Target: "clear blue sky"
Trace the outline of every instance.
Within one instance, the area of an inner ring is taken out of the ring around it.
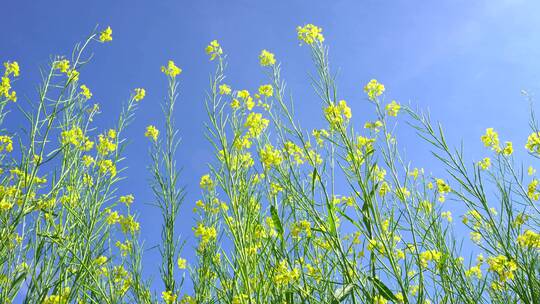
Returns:
[[[486,154],[478,139],[487,126],[500,130],[502,140],[513,140],[517,149],[522,149],[527,135],[528,105],[519,90],[540,91],[540,2],[515,0],[391,1],[336,0],[332,1],[206,1],[123,1],[65,1],[34,1],[10,0],[2,3],[2,30],[0,34],[0,61],[15,60],[21,64],[22,78],[13,86],[21,98],[35,99],[40,66],[46,65],[51,54],[69,55],[74,43],[83,39],[96,25],[112,27],[114,40],[109,44],[96,46],[94,61],[81,72],[81,80],[92,89],[94,102],[100,102],[104,114],[95,122],[103,128],[113,127],[121,105],[134,87],[146,87],[147,95],[128,134],[132,142],[127,151],[128,179],[121,184],[121,193],[133,193],[136,198],[135,208],[141,213],[142,237],[149,248],[159,241],[160,216],[157,210],[147,205],[153,199],[147,183],[150,176],[147,171],[147,140],[143,137],[144,129],[150,123],[160,126],[161,114],[159,103],[165,95],[166,83],[159,67],[171,58],[182,68],[181,91],[176,118],[183,140],[177,159],[184,169],[183,181],[188,191],[181,232],[192,241],[190,209],[200,193],[198,181],[213,157],[203,135],[206,116],[203,102],[209,74],[214,68],[203,51],[209,40],[218,39],[229,57],[228,83],[235,88],[253,91],[266,80],[256,59],[262,48],[271,50],[282,64],[285,79],[294,96],[299,117],[306,128],[322,127],[320,103],[310,89],[308,73],[313,71],[308,50],[297,44],[295,26],[311,22],[323,28],[333,67],[339,70],[338,84],[342,96],[352,107],[355,124],[359,126],[373,114],[361,89],[371,77],[385,83],[388,97],[427,110],[446,127],[451,143],[458,144],[462,138],[471,162]],[[412,131],[402,131],[399,136],[407,160],[430,171],[434,164],[426,147],[411,137]],[[147,254],[145,265],[147,271],[157,274],[157,249]],[[7,122],[10,129],[18,128],[22,118],[14,111]],[[187,250],[191,251],[192,242],[188,242]]]

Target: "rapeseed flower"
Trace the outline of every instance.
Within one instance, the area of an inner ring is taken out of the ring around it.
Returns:
[[[266,170],[272,167],[279,166],[283,160],[282,157],[281,153],[278,149],[274,149],[274,148],[271,144],[267,144],[260,152],[260,156],[261,162]]]
[[[136,88],[135,91],[134,100],[138,102],[139,101],[145,98],[146,92],[144,88]]]
[[[491,159],[488,157],[484,157],[480,162],[479,160],[478,165],[482,170],[486,170],[490,168],[491,166]]]
[[[525,248],[529,248],[540,249],[540,234],[537,233],[531,230],[526,230],[524,233],[518,236],[517,241],[520,246]]]
[[[107,42],[112,41],[112,30],[110,26],[109,26],[104,30],[100,33],[99,41],[100,40],[102,42]]]
[[[223,51],[218,41],[216,40],[212,40],[209,45],[205,48],[205,52],[209,55],[210,55],[210,60],[214,60],[215,58],[220,56],[223,52]]]
[[[273,53],[270,52],[264,49],[265,50],[262,50],[259,56],[260,64],[262,66],[270,66],[274,65],[276,61]]]
[[[159,135],[159,131],[155,126],[151,125],[150,125],[148,126],[147,126],[145,134],[146,137],[151,139],[155,142],[156,142]]]
[[[199,184],[202,189],[209,190],[213,189],[214,185],[214,183],[209,174],[205,174],[207,175],[203,175],[200,180],[200,184]]]
[[[175,65],[174,61],[170,60],[169,59],[167,66],[162,66],[161,69],[162,73],[163,73],[173,78],[180,74],[182,71],[183,70]]]
[[[5,150],[7,152],[12,152],[13,150],[13,142],[11,137],[10,136],[2,135],[0,137],[0,152],[4,151]]]
[[[263,85],[259,87],[258,91],[260,95],[264,96],[269,97],[273,96],[273,89],[272,85],[268,84],[269,85]]]
[[[262,133],[268,126],[269,122],[269,120],[262,117],[262,114],[253,112],[251,112],[246,119],[246,123],[245,121],[244,125],[248,130],[247,135],[251,138],[258,138]]]
[[[534,132],[529,135],[525,147],[530,153],[539,154],[540,154],[540,132]]]
[[[298,39],[303,42],[310,45],[314,43],[314,42],[318,42],[322,43],[324,41],[324,37],[322,34],[322,29],[312,24],[308,24],[302,27],[298,25],[297,30]]]
[[[364,87],[364,91],[368,96],[369,100],[375,101],[376,97],[377,97],[383,94],[385,90],[385,86],[377,81],[376,79],[371,79]]]
[[[401,108],[401,105],[399,104],[394,100],[391,100],[393,101],[389,104],[387,104],[385,108],[388,115],[391,116],[396,117],[398,113]]]
[[[8,62],[4,62],[5,72],[4,71],[4,76],[8,77],[11,75],[15,76],[13,77],[18,77],[20,74],[20,68],[18,62],[14,61],[13,62],[7,61]]]
[[[87,86],[83,84],[83,85],[80,86],[81,92],[81,93],[86,99],[90,99],[92,97],[92,93],[91,92]]]
[[[171,291],[163,291],[162,294],[162,298],[166,304],[175,304],[177,299],[177,295],[175,294]]]
[[[486,148],[487,147],[488,147],[498,153],[501,151],[499,140],[499,136],[497,132],[492,128],[487,128],[485,134],[481,136],[481,140]]]
[[[492,257],[488,258],[487,263],[489,266],[489,270],[497,274],[499,278],[500,282],[505,282],[505,281],[514,279],[514,273],[517,269],[517,264],[512,260],[503,255],[500,255],[496,257]]]
[[[219,93],[222,95],[230,95],[232,91],[230,86],[226,84],[223,84],[219,86]]]

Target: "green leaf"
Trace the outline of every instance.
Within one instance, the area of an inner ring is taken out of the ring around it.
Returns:
[[[397,301],[397,299],[393,293],[383,282],[376,278],[372,277],[368,277],[373,283],[374,285],[377,289],[380,295],[382,295],[385,299],[395,301]]]
[[[273,222],[276,226],[279,234],[282,238],[284,233],[283,227],[278,214],[277,210],[275,206],[271,206],[270,209],[271,214]]]

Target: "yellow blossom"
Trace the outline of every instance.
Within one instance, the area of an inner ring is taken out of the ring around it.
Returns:
[[[441,212],[441,217],[446,219],[448,222],[452,222],[453,221],[452,214],[450,211],[444,211],[446,212]]]
[[[83,85],[80,86],[81,92],[82,90],[81,94],[87,99],[90,99],[92,97],[92,93],[91,92],[87,86],[83,84]]]
[[[0,137],[0,152],[4,151],[5,150],[7,152],[12,152],[13,150],[13,142],[11,137],[9,136],[3,135],[1,136]]]
[[[200,180],[200,187],[203,189],[209,190],[213,189],[214,185],[214,183],[209,174],[205,174],[207,175],[203,175]]]
[[[308,24],[302,27],[298,26],[297,29],[298,39],[303,42],[307,44],[312,44],[315,42],[321,42],[321,44],[324,40],[324,36],[322,34],[322,29],[312,24]]]
[[[263,66],[270,66],[274,65],[276,61],[274,57],[274,54],[264,49],[263,51],[262,49],[260,56],[259,54],[260,65]]]
[[[170,60],[169,60],[167,65],[166,67],[164,66],[161,67],[161,71],[168,76],[172,77],[173,78],[180,74],[182,71],[182,69],[181,69],[175,65],[174,61]]]
[[[193,228],[195,236],[200,238],[200,245],[203,247],[210,242],[216,239],[217,235],[217,231],[216,231],[215,227],[207,227],[205,226],[201,223],[199,223],[196,228]]]
[[[216,57],[220,56],[223,52],[221,47],[217,40],[214,40],[210,42],[210,43],[206,48],[205,50],[208,55],[210,55],[210,60],[214,60]]]
[[[155,126],[151,125],[148,125],[146,129],[145,135],[147,138],[151,138],[154,142],[157,141],[158,135],[159,135],[159,131]]]
[[[505,141],[505,146],[502,151],[502,154],[506,156],[510,156],[513,152],[513,147],[512,142],[507,141],[506,143]]]
[[[393,117],[397,116],[398,113],[401,108],[401,105],[399,104],[394,100],[391,100],[393,101],[389,104],[387,104],[385,108],[388,115]]]
[[[281,153],[278,149],[274,149],[273,145],[267,144],[260,152],[260,158],[262,163],[265,170],[270,168],[274,166],[278,166],[280,165],[282,161],[282,157]]]
[[[133,203],[134,199],[134,196],[131,194],[123,196],[122,195],[119,199],[119,202],[122,203],[123,203],[127,206],[129,206]]]
[[[525,147],[530,153],[540,154],[540,132],[534,132],[529,135]]]
[[[112,30],[110,26],[107,27],[107,28],[100,33],[100,38],[98,39],[102,42],[107,42],[112,41]]]
[[[273,89],[272,85],[268,84],[269,85],[263,85],[259,87],[259,94],[263,96],[270,97],[273,95]]]
[[[387,304],[388,302],[388,300],[381,295],[376,295],[373,299],[373,304]]]
[[[230,86],[226,84],[223,84],[219,86],[219,93],[222,95],[230,95],[232,91]]]
[[[330,128],[335,128],[342,123],[348,121],[352,117],[352,113],[345,100],[341,100],[338,104],[331,103],[329,106],[324,109],[326,119],[330,124]]]
[[[134,99],[135,101],[139,101],[143,99],[145,97],[146,93],[146,92],[144,88],[136,88],[135,91]]]
[[[498,133],[492,128],[487,128],[485,134],[481,136],[481,140],[486,148],[487,147],[488,147],[498,153],[501,151]]]
[[[517,241],[520,246],[526,248],[531,248],[540,249],[540,234],[537,233],[531,230],[526,230],[524,233],[518,236]]]
[[[177,299],[177,295],[175,294],[171,291],[163,291],[162,294],[162,298],[166,304],[175,304]]]
[[[373,101],[379,96],[383,94],[385,90],[385,86],[377,81],[376,79],[371,79],[364,87],[364,91],[368,96],[369,99]]]
[[[187,265],[187,260],[183,258],[179,257],[178,256],[177,265],[179,269],[185,269]]]
[[[489,266],[489,271],[496,273],[499,277],[500,282],[504,282],[508,280],[512,280],[514,277],[514,273],[517,268],[517,264],[512,260],[503,255],[500,255],[496,257],[492,257],[488,258],[487,262]]]
[[[488,157],[484,157],[480,162],[479,160],[478,165],[482,170],[486,170],[490,168],[491,164],[491,159]]]
[[[4,62],[5,72],[4,71],[4,76],[8,77],[11,75],[15,76],[13,77],[18,77],[20,74],[20,68],[18,62],[14,61],[13,62],[7,61],[8,62]]]
[[[244,127],[248,128],[248,130],[247,135],[251,138],[256,138],[260,136],[264,130],[268,127],[269,121],[269,120],[262,117],[262,114],[253,112],[248,115],[248,116],[244,125]]]

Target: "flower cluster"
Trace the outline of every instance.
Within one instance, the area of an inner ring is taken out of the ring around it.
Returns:
[[[308,24],[302,27],[298,26],[297,31],[298,39],[303,42],[307,44],[312,44],[315,42],[322,42],[324,41],[324,37],[322,34],[322,29],[312,24]]]

